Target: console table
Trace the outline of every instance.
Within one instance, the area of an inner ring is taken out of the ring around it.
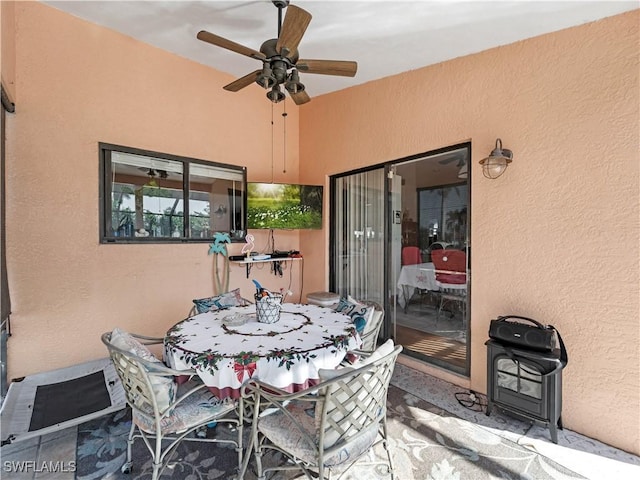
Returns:
[[[250,258],[241,260],[232,260],[231,262],[241,265],[245,265],[246,269],[246,277],[249,278],[250,273],[251,269],[254,264],[274,262],[278,262],[278,265],[280,262],[295,261],[302,260],[302,257],[275,257],[277,258],[272,258],[255,260]]]

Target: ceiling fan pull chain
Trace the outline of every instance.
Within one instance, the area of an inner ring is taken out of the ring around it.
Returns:
[[[286,99],[283,103],[283,106],[284,110],[282,114],[283,118],[283,173],[286,173],[286,151],[287,147],[286,142],[286,118],[288,114],[287,115],[286,108]]]
[[[271,183],[274,183],[274,103],[271,103],[271,134],[272,132],[271,139]]]

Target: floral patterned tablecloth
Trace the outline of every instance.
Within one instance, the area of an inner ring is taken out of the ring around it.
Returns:
[[[280,320],[272,324],[258,322],[255,315],[255,306],[237,307],[197,315],[181,321],[168,331],[164,341],[165,361],[172,367],[178,369],[193,368],[212,392],[220,398],[239,398],[241,386],[251,378],[258,379],[290,392],[302,390],[318,383],[318,369],[336,367],[343,359],[349,350],[357,349],[362,343],[349,316],[325,307],[287,303],[282,306]],[[233,321],[239,314],[245,315],[249,318],[246,324],[234,325]]]

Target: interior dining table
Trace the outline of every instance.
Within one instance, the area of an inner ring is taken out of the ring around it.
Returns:
[[[397,283],[398,292],[397,299],[399,305],[406,310],[408,303],[416,289],[432,291],[440,291],[440,286],[436,280],[434,263],[428,262],[426,263],[406,265],[402,266]]]
[[[416,289],[424,291],[439,292],[444,289],[453,290],[466,290],[466,283],[457,285],[453,284],[448,284],[444,285],[437,281],[435,267],[431,261],[425,263],[406,265],[402,266],[397,283],[398,294],[397,301],[400,306],[406,313],[409,301],[413,295]]]
[[[361,340],[349,316],[330,308],[313,305],[285,303],[282,307],[279,320],[273,323],[262,323],[257,320],[255,305],[236,307],[199,314],[181,321],[168,330],[164,339],[164,359],[172,367],[178,369],[193,368],[207,387],[220,399],[241,397],[241,386],[250,379],[257,379],[289,392],[296,392],[313,386],[319,383],[318,369],[334,369],[344,358],[348,352],[361,347]]]

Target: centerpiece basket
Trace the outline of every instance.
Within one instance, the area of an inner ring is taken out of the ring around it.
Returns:
[[[263,290],[263,291],[254,295],[256,308],[256,315],[259,322],[272,324],[279,320],[283,297],[283,294],[268,292]]]

